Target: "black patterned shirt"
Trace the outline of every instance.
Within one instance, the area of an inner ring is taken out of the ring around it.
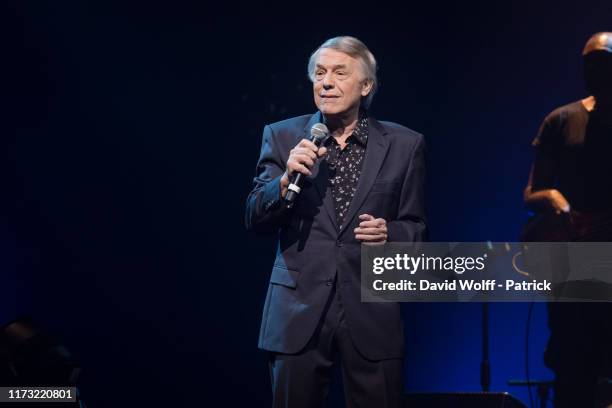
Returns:
[[[331,186],[332,198],[334,205],[338,227],[342,228],[344,223],[347,211],[356,191],[360,175],[365,154],[368,136],[368,120],[366,112],[361,112],[356,126],[353,132],[346,140],[346,146],[342,150],[334,137],[329,137],[326,142],[328,153],[327,159],[329,168],[329,178]]]

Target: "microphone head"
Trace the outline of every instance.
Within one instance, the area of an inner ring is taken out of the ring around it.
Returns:
[[[322,123],[316,123],[311,127],[311,131],[310,132],[312,137],[322,143],[329,135],[329,131],[326,125]]]

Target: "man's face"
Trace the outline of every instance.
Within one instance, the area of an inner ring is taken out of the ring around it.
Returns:
[[[608,106],[612,105],[612,52],[604,50],[596,50],[584,56],[585,67],[584,65],[585,80],[588,90],[594,95],[598,103],[604,103]]]
[[[359,61],[347,54],[328,48],[320,49],[315,65],[313,87],[315,104],[324,115],[339,115],[358,109],[362,98],[370,92],[372,87],[371,81],[366,80]]]

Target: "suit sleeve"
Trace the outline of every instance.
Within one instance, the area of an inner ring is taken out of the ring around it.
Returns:
[[[253,181],[253,188],[248,196],[246,205],[245,224],[247,229],[263,233],[276,233],[281,226],[288,220],[289,211],[283,206],[280,190],[280,179],[285,171],[285,165],[281,158],[272,128],[268,124],[264,129],[260,156],[256,168],[256,175]]]
[[[423,136],[420,134],[418,140],[413,150],[409,166],[402,185],[397,219],[391,221],[387,223],[389,242],[418,242],[423,241],[426,237],[425,208],[425,145]]]

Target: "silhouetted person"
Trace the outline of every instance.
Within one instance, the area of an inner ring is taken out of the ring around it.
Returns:
[[[545,214],[557,222],[547,222],[549,230],[537,235],[539,240],[596,241],[612,241],[612,33],[597,33],[588,40],[583,52],[585,83],[590,96],[556,109],[546,117],[534,141],[535,159],[524,195],[525,203],[535,211]],[[612,378],[611,360],[612,344],[612,303],[558,303],[549,305],[549,325],[551,333],[544,361],[555,373],[555,407],[587,407],[608,405],[597,397],[598,383],[605,378]]]

